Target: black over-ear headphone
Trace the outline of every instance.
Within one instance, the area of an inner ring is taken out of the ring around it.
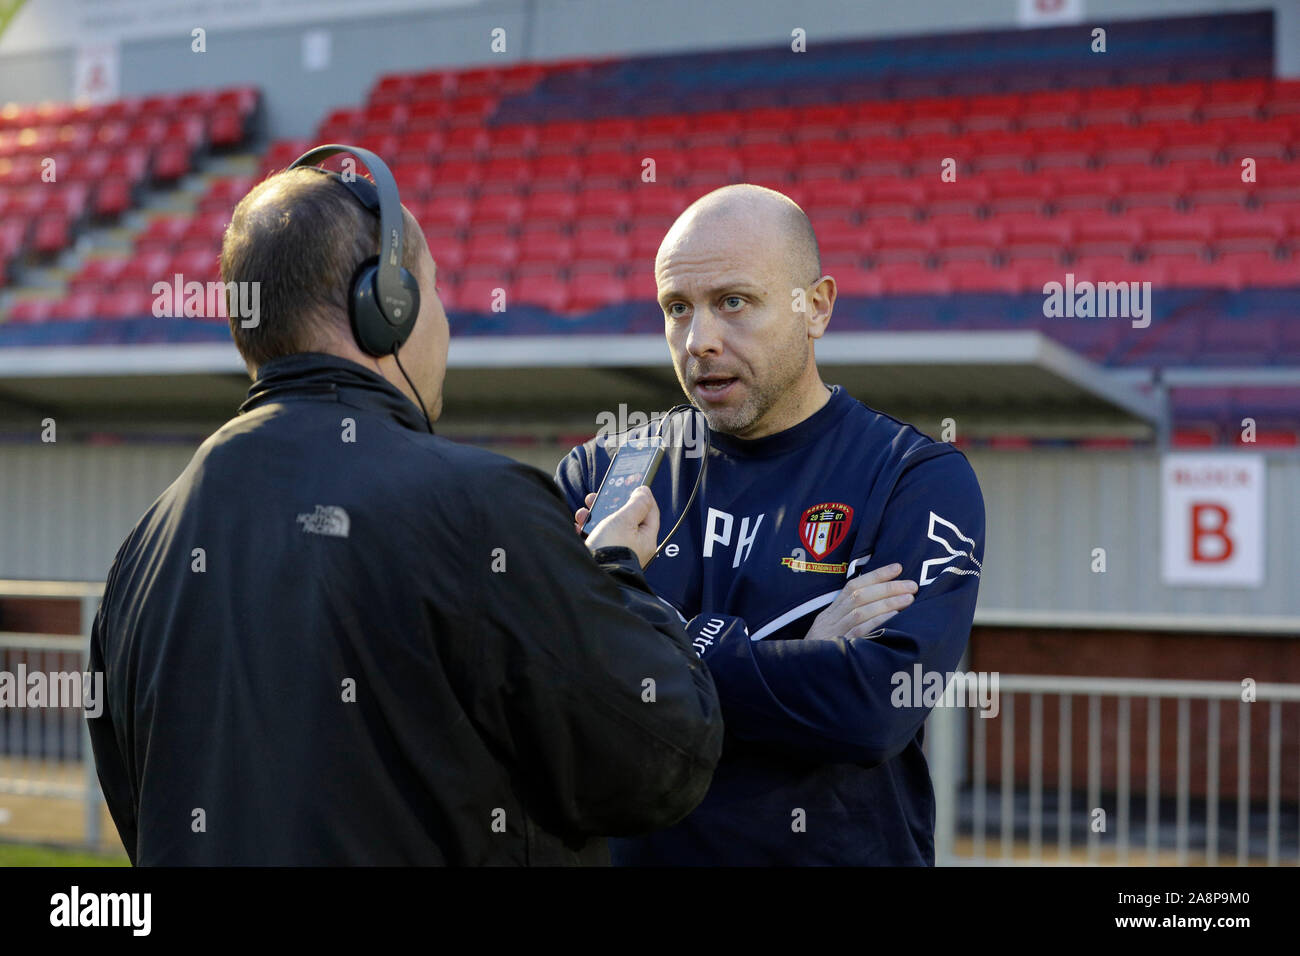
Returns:
[[[294,161],[288,168],[312,168],[338,181],[369,211],[379,216],[381,228],[381,253],[360,263],[353,275],[349,292],[349,315],[354,335],[361,349],[374,357],[393,354],[409,337],[418,315],[420,300],[418,281],[402,264],[404,237],[404,221],[396,181],[383,161],[371,151],[353,146],[330,144],[313,148]],[[349,178],[317,166],[320,161],[339,153],[349,153],[364,163],[375,181],[354,176]]]

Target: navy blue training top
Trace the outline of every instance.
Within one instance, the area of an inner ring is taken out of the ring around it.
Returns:
[[[671,542],[645,572],[651,588],[685,619],[719,691],[726,731],[723,755],[704,801],[680,823],[654,834],[610,841],[612,861],[622,865],[770,865],[774,864],[933,865],[934,795],[921,743],[928,708],[909,692],[898,675],[948,675],[956,669],[969,638],[984,550],[984,506],[975,474],[961,452],[863,404],[837,386],[822,409],[785,431],[750,441],[712,432],[708,467],[696,501]],[[919,585],[915,601],[866,637],[804,641],[812,622],[852,577],[895,562]],[[698,474],[701,457],[684,453],[685,415],[662,422],[662,435],[670,447],[651,487],[660,509],[660,536],[678,520]],[[653,423],[619,436],[597,437],[573,449],[557,468],[557,480],[574,511],[598,487],[620,439],[657,433]]]

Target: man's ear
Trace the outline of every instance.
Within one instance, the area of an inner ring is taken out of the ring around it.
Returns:
[[[816,339],[822,337],[829,323],[837,294],[837,287],[834,279],[829,275],[824,275],[815,283],[808,288],[807,310],[805,314],[809,338]]]

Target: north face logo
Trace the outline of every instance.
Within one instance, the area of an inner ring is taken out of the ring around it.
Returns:
[[[296,521],[301,524],[305,533],[317,534],[345,538],[349,536],[350,522],[348,514],[342,507],[317,505],[311,514],[298,514]]]

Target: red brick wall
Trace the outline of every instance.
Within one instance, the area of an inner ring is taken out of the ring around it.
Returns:
[[[0,631],[73,635],[82,633],[80,617],[80,601],[63,598],[0,598]]]

